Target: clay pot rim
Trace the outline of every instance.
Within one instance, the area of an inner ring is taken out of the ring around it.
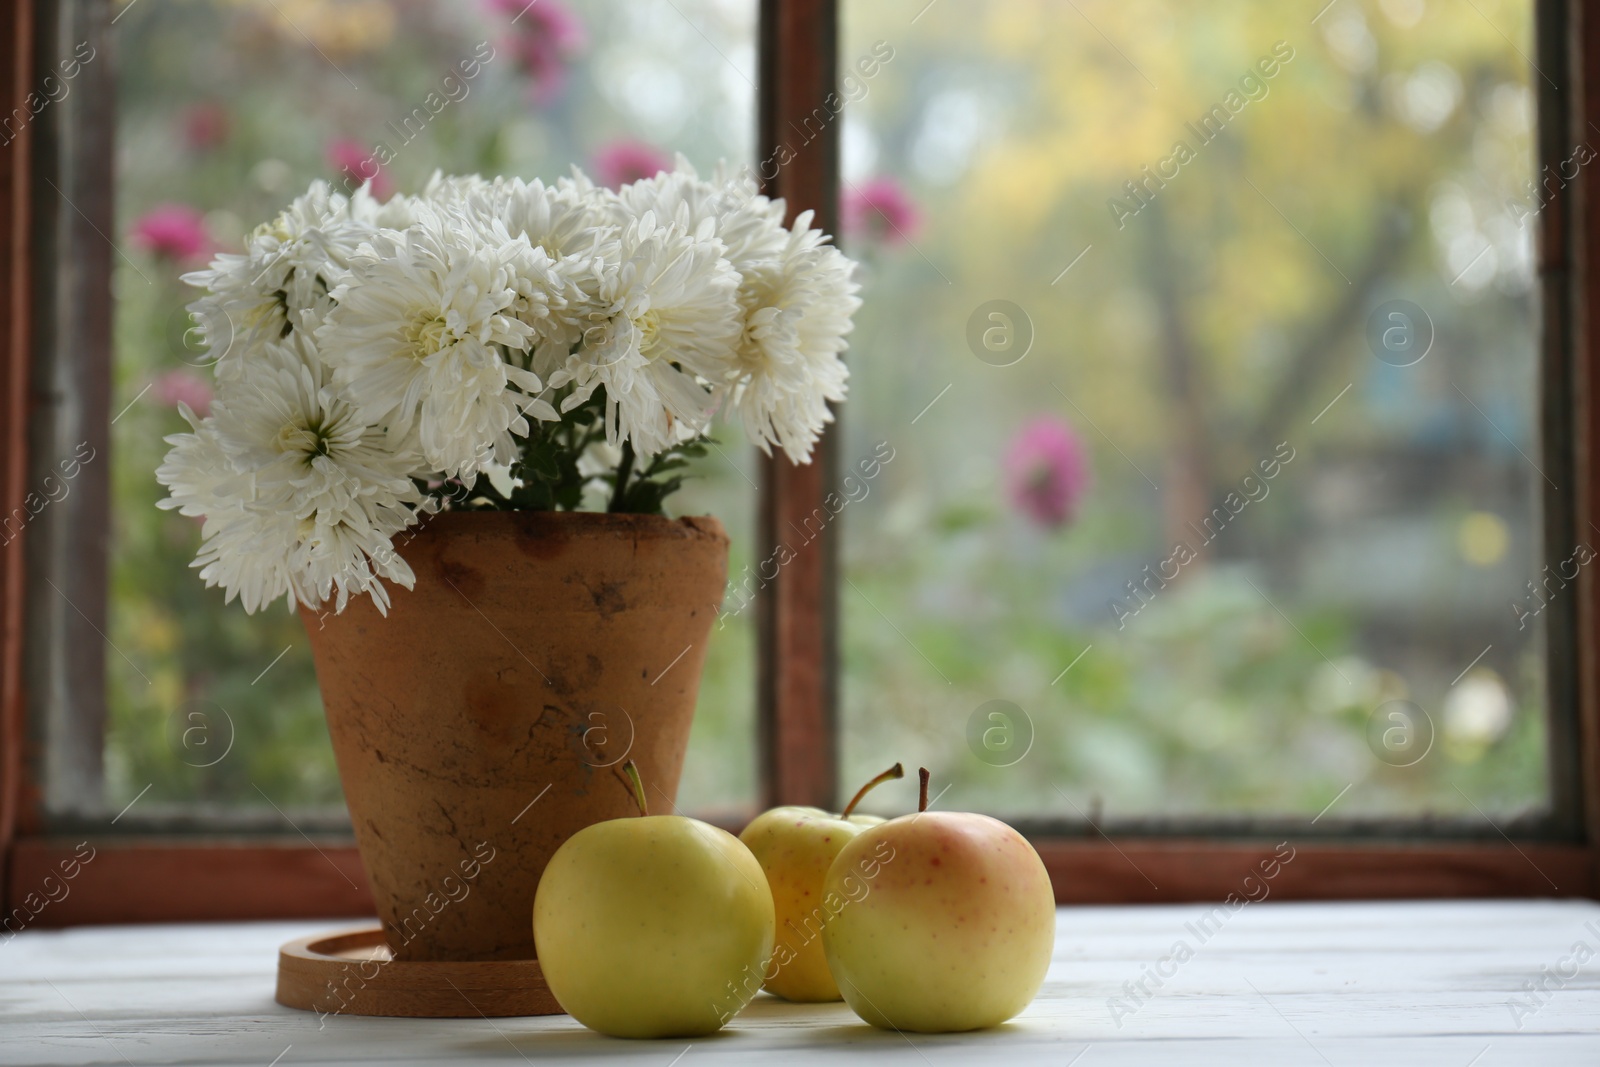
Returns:
[[[522,510],[475,510],[444,510],[424,519],[409,532],[419,535],[431,529],[454,533],[489,532],[505,528],[515,528],[523,535],[546,535],[566,538],[609,534],[661,539],[706,538],[726,544],[731,541],[720,520],[711,515],[670,517],[659,515],[580,511]]]

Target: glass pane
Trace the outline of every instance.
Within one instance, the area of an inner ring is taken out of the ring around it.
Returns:
[[[866,301],[855,336],[845,462],[893,451],[847,515],[844,555],[844,785],[864,779],[891,758],[927,764],[951,789],[946,806],[1077,819],[1212,816],[1496,816],[1542,807],[1548,797],[1543,606],[1593,553],[1584,542],[1542,572],[1534,239],[1536,211],[1531,3],[1341,0],[1321,11],[1264,0],[1002,4],[850,1],[845,8],[844,206],[849,247],[866,261]]]
[[[627,5],[567,0],[457,4],[434,0],[209,1],[125,6],[114,27],[119,64],[117,210],[122,250],[117,269],[112,596],[110,674],[106,753],[107,805],[113,813],[140,796],[137,812],[160,810],[162,803],[262,810],[339,805],[340,789],[302,624],[280,607],[250,617],[201,583],[189,566],[199,540],[197,522],[153,507],[164,493],[153,478],[167,435],[186,429],[175,408],[181,399],[202,412],[209,399],[207,359],[188,345],[186,303],[193,296],[177,277],[216,250],[238,250],[246,233],[320,176],[344,190],[368,175],[381,145],[392,158],[375,179],[376,191],[418,189],[434,169],[555,179],[577,162],[599,180],[615,184],[677,149],[702,167],[752,156],[754,5],[740,0],[671,0]],[[714,635],[679,801],[700,809],[747,803],[753,796],[753,617],[734,616]],[[674,500],[675,514],[716,514],[731,531],[733,570],[745,566],[754,532],[751,450],[729,429],[693,484]]]

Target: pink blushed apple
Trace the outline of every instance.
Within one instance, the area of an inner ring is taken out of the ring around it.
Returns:
[[[965,1031],[999,1025],[1025,1009],[1041,987],[1051,958],[1055,928],[1055,899],[1049,876],[1035,849],[1016,831],[1001,821],[980,814],[919,811],[861,831],[839,852],[825,880],[825,892],[844,894],[863,860],[886,853],[894,858],[879,865],[866,893],[860,893],[822,928],[822,938],[829,967],[847,1003],[863,1020],[877,1027],[917,1032]]]

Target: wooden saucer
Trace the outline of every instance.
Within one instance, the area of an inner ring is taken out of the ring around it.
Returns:
[[[393,961],[381,927],[373,926],[289,941],[280,948],[276,994],[277,1002],[289,1007],[329,1014],[405,1017],[500,1017],[562,1014],[562,1010],[549,990],[536,960],[469,962],[419,962]]]

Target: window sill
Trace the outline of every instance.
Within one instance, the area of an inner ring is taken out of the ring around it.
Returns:
[[[1274,863],[1284,854],[1273,843],[1187,839],[1038,837],[1033,839],[1052,877],[1058,902],[1075,905],[1154,904],[1260,896],[1260,875],[1274,901],[1600,896],[1600,854],[1586,845],[1525,842],[1293,842],[1290,862]],[[372,914],[372,903],[359,855],[348,837],[122,837],[90,834],[87,839],[94,852],[63,898],[42,907],[30,927],[62,927],[88,924],[200,922],[323,918]],[[13,846],[8,898],[19,906],[61,871],[73,869],[83,837],[24,838]],[[735,832],[746,820],[737,817],[721,824]]]
[[[1548,901],[1246,905],[1195,933],[1208,905],[1072,908],[1060,911],[1056,954],[1045,989],[1023,1016],[999,1030],[962,1035],[903,1035],[871,1030],[841,1005],[791,1005],[763,995],[718,1038],[662,1043],[662,1063],[689,1046],[736,1063],[779,1052],[793,1062],[836,1060],[840,1053],[897,1055],[906,1063],[1006,1058],[1014,1064],[1063,1064],[1097,1044],[1109,1063],[1220,1063],[1591,1064],[1600,1058],[1600,994],[1589,963],[1543,998],[1532,999],[1522,983],[1571,967],[1578,942],[1600,953],[1600,903]],[[320,1029],[318,1016],[272,1004],[277,946],[324,924],[300,922],[26,930],[3,947],[0,998],[9,1006],[2,1062],[45,1064],[196,1062],[228,1064],[379,1062],[621,1062],[649,1049],[592,1035],[568,1018],[418,1020],[330,1017]],[[1187,943],[1193,958],[1172,962],[1178,941]]]

